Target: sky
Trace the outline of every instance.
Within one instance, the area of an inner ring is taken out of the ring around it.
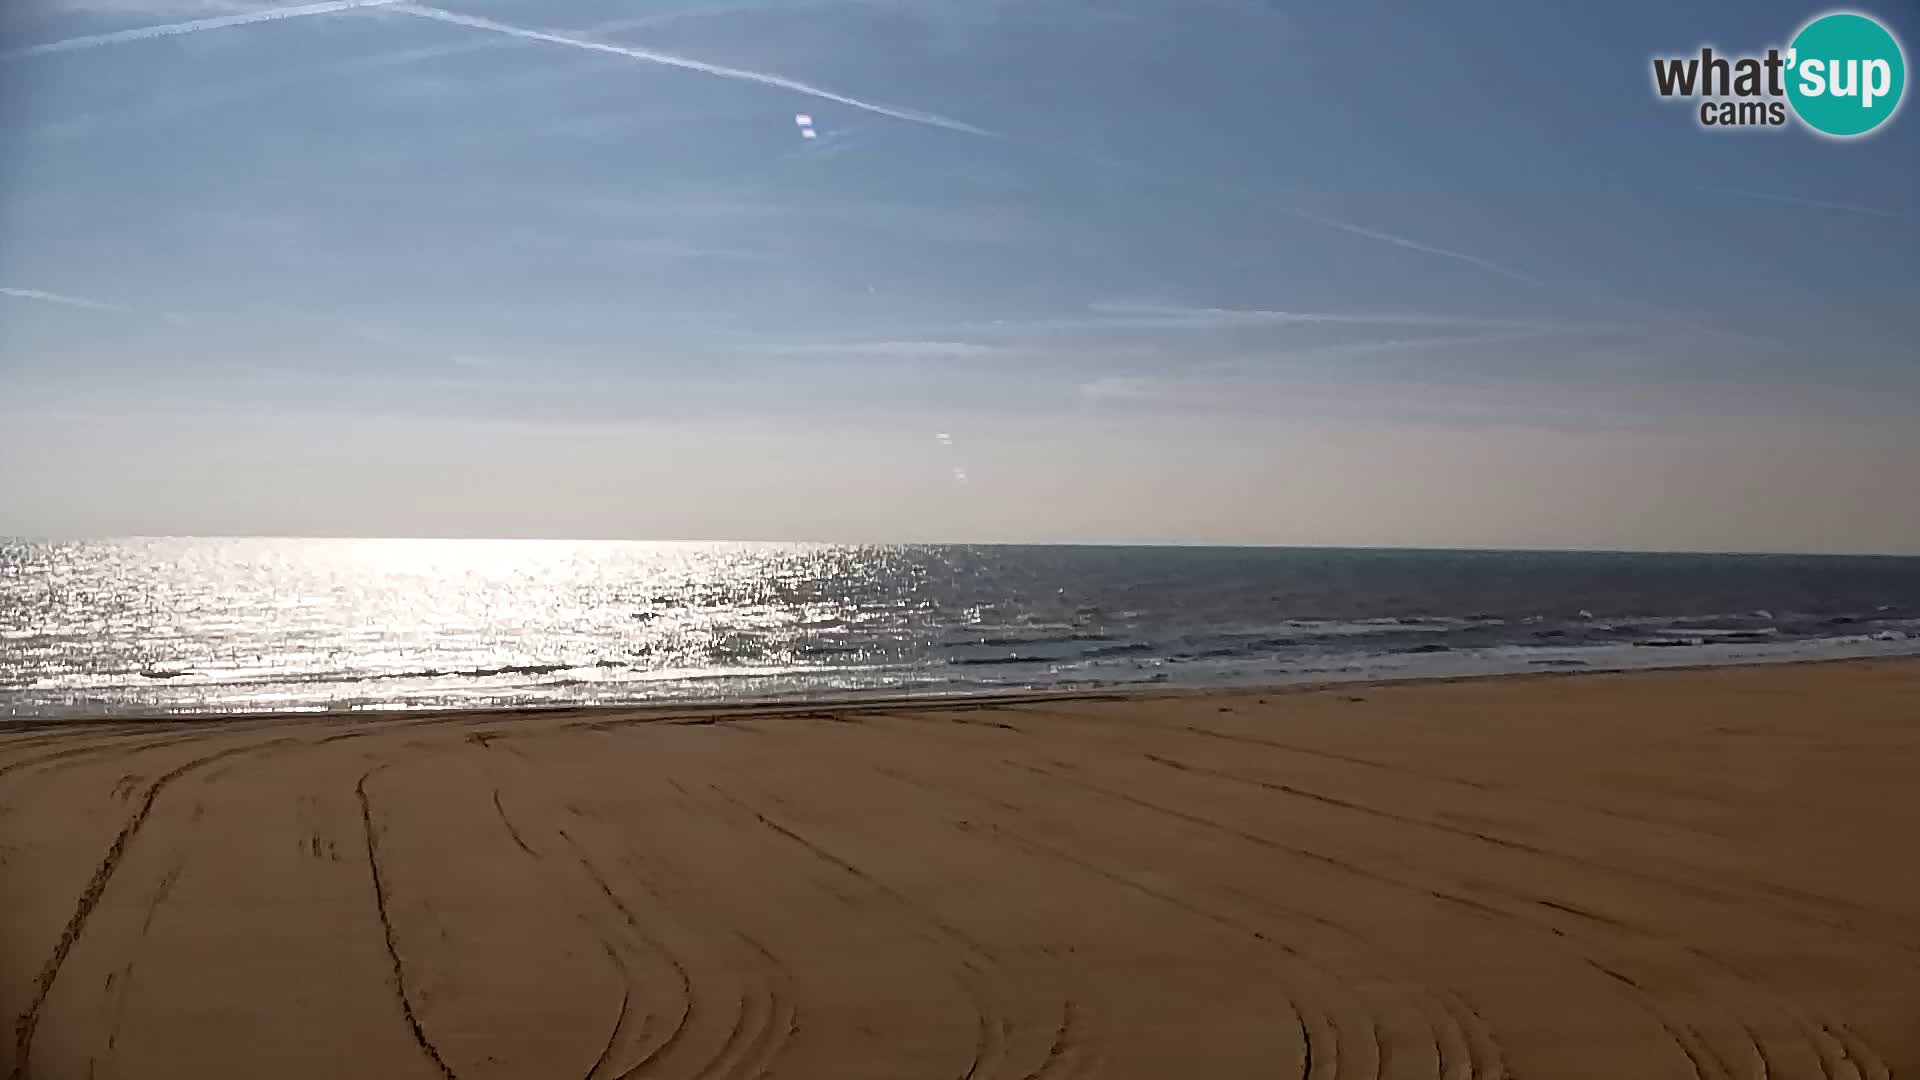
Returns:
[[[1920,552],[1920,117],[1909,107],[1869,138],[1835,142],[1799,129],[1715,133],[1651,91],[1650,56],[1780,46],[1821,7],[1766,2],[1558,4],[1212,0],[22,0],[0,12],[0,536],[236,534],[1272,544]],[[1916,51],[1920,11],[1888,3],[1870,11]]]

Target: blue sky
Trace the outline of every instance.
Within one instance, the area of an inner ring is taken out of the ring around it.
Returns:
[[[1354,4],[1273,0],[512,0],[292,5],[220,0],[28,0],[0,17],[0,449],[0,533],[219,532],[1168,541],[1920,550],[1920,510],[1910,496],[1920,430],[1920,132],[1910,108],[1874,137],[1840,144],[1797,130],[1715,134],[1649,90],[1650,55],[1780,45],[1818,9],[1788,4]],[[1920,38],[1911,7],[1876,10],[1910,46]]]

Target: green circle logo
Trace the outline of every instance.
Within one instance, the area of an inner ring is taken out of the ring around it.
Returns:
[[[1876,20],[1853,12],[1839,12],[1823,16],[1807,24],[1792,40],[1788,55],[1788,97],[1796,114],[1809,127],[1830,137],[1847,138],[1869,133],[1894,116],[1902,99],[1905,80],[1904,55],[1896,38]]]

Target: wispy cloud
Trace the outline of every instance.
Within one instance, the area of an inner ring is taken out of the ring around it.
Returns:
[[[1730,195],[1748,199],[1815,209],[1836,211],[1914,223],[1917,219],[1909,214],[1850,203],[1809,198],[1792,195],[1770,193],[1738,188],[1700,186],[1695,189],[1706,193]]]
[[[293,19],[337,14],[353,10],[396,5],[401,0],[326,0],[322,2],[223,15],[99,34],[81,36],[14,49],[0,54],[0,59],[13,60],[36,56],[79,51],[227,28]]]
[[[1112,317],[1108,325],[1206,329],[1299,324],[1418,327],[1563,332],[1590,329],[1537,320],[1502,319],[1427,313],[1329,312],[1260,309],[1237,309],[1128,302],[1099,302],[1088,306],[1091,313]]]
[[[1064,143],[1018,140],[1034,149],[1097,166],[1111,173],[1143,182],[1177,188],[1199,188],[1213,195],[1245,199],[1320,227],[1336,230],[1404,250],[1448,260],[1538,289],[1559,293],[1580,304],[1630,310],[1656,316],[1659,323],[1708,337],[1744,341],[1741,335],[1703,323],[1654,304],[1615,296],[1594,288],[1546,278],[1486,257],[1418,240],[1386,230],[1299,206],[1287,195],[1229,179],[1168,167],[1166,163],[1118,159]]]
[[[517,38],[623,57],[645,62],[780,89],[900,121],[990,138],[996,134],[986,129],[934,113],[862,99],[771,73],[714,64],[657,50],[619,45],[587,38],[524,27],[477,16],[456,13],[410,3],[395,3],[393,10],[428,19]],[[372,0],[388,4],[394,0]]]
[[[800,356],[850,356],[901,359],[905,360],[989,356],[1005,352],[1001,347],[969,342],[934,340],[886,340],[831,343],[772,344],[756,347],[755,352]]]
[[[1345,385],[1347,376],[1325,366],[1301,367],[1300,363],[1386,353],[1445,352],[1450,350],[1579,337],[1584,331],[1570,327],[1525,329],[1470,335],[1380,337],[1299,348],[1242,354],[1179,372],[1098,376],[1080,385],[1080,397],[1089,404],[1133,402],[1246,405],[1253,398],[1274,394],[1296,396],[1311,386],[1325,391]]]
[[[1378,338],[1335,343],[1305,348],[1242,356],[1211,366],[1211,370],[1258,370],[1282,363],[1372,354],[1465,348],[1532,341],[1581,337],[1586,331],[1567,328],[1520,330],[1484,334]]]
[[[1261,328],[1339,327],[1420,328],[1521,334],[1570,335],[1611,333],[1621,328],[1611,323],[1571,323],[1537,319],[1503,318],[1420,312],[1311,311],[1209,307],[1138,301],[1102,301],[1088,305],[1085,314],[1025,319],[974,320],[947,327],[947,332],[1014,340],[1031,335],[1090,334],[1149,331],[1204,333]]]
[[[1288,415],[1306,423],[1343,425],[1387,422],[1477,431],[1492,428],[1524,428],[1559,431],[1625,431],[1643,429],[1658,421],[1640,396],[1569,394],[1564,386],[1510,382],[1493,385],[1431,381],[1380,383],[1307,383],[1239,377],[1198,380],[1187,379],[1110,377],[1091,380],[1077,388],[1082,404],[1090,409],[1167,409],[1214,414],[1256,414],[1265,419]],[[1673,411],[1685,415],[1685,406]]]

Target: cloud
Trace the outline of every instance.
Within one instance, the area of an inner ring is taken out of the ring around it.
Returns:
[[[15,49],[0,54],[0,60],[12,60],[43,55],[71,52],[169,37],[181,36],[212,30],[299,18],[330,15],[361,9],[395,5],[401,0],[326,0],[322,2],[236,13],[72,38]]]
[[[611,55],[784,90],[906,122],[983,137],[995,137],[995,133],[980,127],[933,113],[861,99],[775,74],[719,65],[649,49],[617,45],[586,38],[528,28],[411,3],[396,3],[393,10],[427,19],[518,38]],[[365,2],[391,3],[395,0],[361,0]]]

